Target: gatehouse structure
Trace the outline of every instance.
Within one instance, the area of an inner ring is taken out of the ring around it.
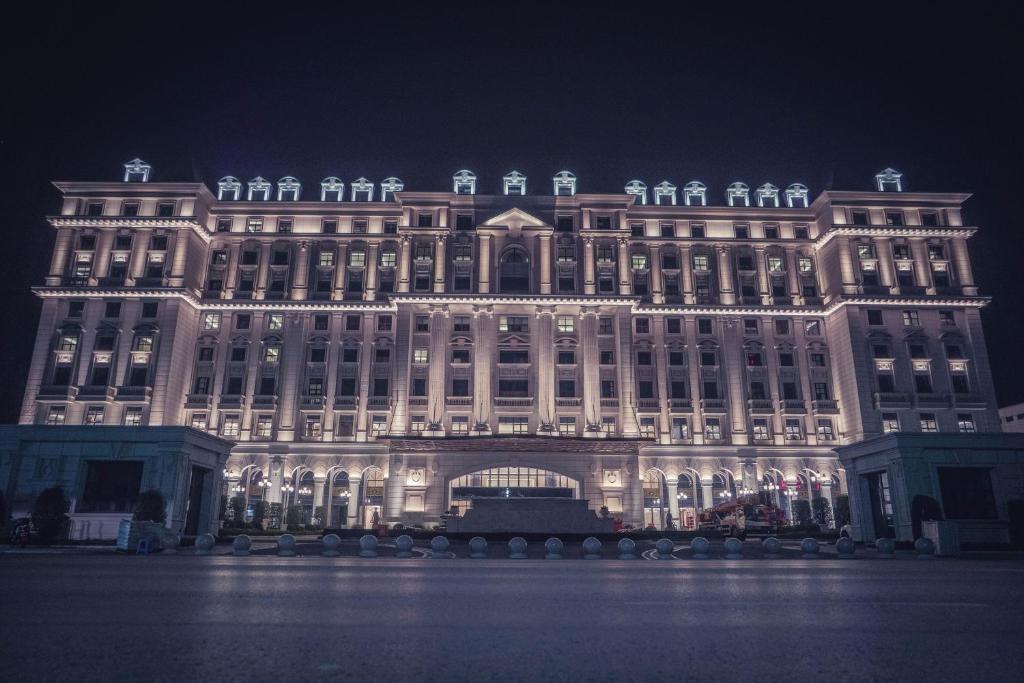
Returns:
[[[826,191],[813,198],[807,186],[733,183],[717,194],[697,180],[683,184],[628,182],[620,193],[585,193],[567,170],[538,187],[521,172],[486,181],[462,169],[444,191],[407,190],[401,180],[329,177],[311,187],[291,176],[275,181],[226,177],[215,184],[155,181],[148,163],[135,159],[116,182],[57,182],[64,201],[48,220],[57,237],[49,273],[35,291],[44,303],[20,422],[41,425],[188,426],[234,444],[218,483],[250,513],[259,500],[295,506],[329,526],[367,527],[376,522],[429,525],[480,496],[578,497],[628,524],[663,528],[668,514],[683,527],[694,527],[700,510],[738,495],[760,493],[791,514],[796,500],[834,499],[848,488],[834,448],[888,432],[974,432],[1000,429],[979,313],[985,302],[974,282],[966,242],[977,229],[963,222],[964,193],[908,192],[898,171],[882,170],[870,191]]]

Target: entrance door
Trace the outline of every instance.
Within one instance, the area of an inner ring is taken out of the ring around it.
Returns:
[[[895,532],[892,506],[887,472],[883,471],[864,475],[869,487],[870,500],[874,532],[876,538],[895,538]]]
[[[200,515],[202,510],[202,501],[206,478],[210,471],[193,465],[191,472],[188,496],[186,504],[186,519],[184,535],[195,536],[199,534]]]

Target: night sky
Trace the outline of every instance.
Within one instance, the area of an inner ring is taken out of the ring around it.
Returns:
[[[1024,333],[1020,315],[1022,250],[1015,213],[1022,187],[1022,80],[1015,69],[1023,14],[1015,5],[987,11],[978,3],[959,4],[947,14],[936,4],[872,3],[885,12],[822,14],[824,4],[731,3],[719,12],[680,2],[678,10],[618,2],[619,11],[597,11],[598,3],[501,3],[485,14],[472,3],[364,3],[316,8],[285,1],[262,8],[255,4],[124,3],[45,4],[35,16],[6,27],[19,36],[8,40],[0,150],[4,175],[3,303],[6,308],[0,422],[15,421],[20,403],[40,306],[28,288],[44,281],[54,237],[43,216],[58,212],[59,197],[50,180],[119,180],[123,163],[137,155],[154,165],[153,179],[216,182],[217,178],[296,175],[310,192],[327,175],[375,180],[398,175],[410,190],[449,190],[451,173],[465,167],[478,173],[481,193],[499,192],[501,175],[514,168],[529,176],[529,193],[551,193],[550,176],[564,168],[577,173],[580,192],[619,192],[628,179],[706,182],[712,203],[722,204],[727,183],[806,183],[814,196],[824,189],[871,189],[874,173],[889,165],[904,172],[906,190],[972,192],[965,221],[982,229],[970,244],[981,292],[995,299],[983,314],[1000,404],[1024,401],[1018,350]]]

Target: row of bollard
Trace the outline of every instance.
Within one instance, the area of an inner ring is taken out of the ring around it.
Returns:
[[[454,558],[454,553],[449,552],[450,542],[445,536],[436,536],[430,541],[431,557],[435,559]],[[378,538],[368,534],[359,539],[359,557],[370,558],[378,557]],[[581,543],[585,560],[601,559],[603,543],[595,537],[588,537]],[[341,538],[335,534],[327,534],[322,539],[322,555],[326,557],[340,557]],[[559,538],[553,537],[544,542],[545,560],[564,559],[564,544]],[[508,558],[513,559],[526,559],[528,543],[523,537],[514,537],[508,543]],[[296,538],[286,533],[277,538],[277,555],[284,557],[295,556]],[[624,538],[617,543],[618,559],[625,560],[637,559],[637,547],[634,539]],[[777,537],[767,537],[761,543],[765,559],[781,558],[782,543]],[[487,558],[488,542],[482,537],[477,536],[470,539],[468,557],[475,559]],[[395,542],[395,558],[408,558],[413,556],[413,539],[407,535],[400,535]],[[670,539],[662,538],[655,543],[655,557],[659,560],[677,559],[673,554],[675,550],[674,544]],[[232,541],[232,554],[236,556],[249,556],[252,545],[251,537],[242,533]],[[835,542],[838,558],[845,559],[854,558],[856,546],[852,539],[843,536]],[[727,538],[724,544],[727,560],[743,559],[743,542],[737,538]],[[819,542],[813,538],[804,538],[800,545],[801,558],[817,559],[820,549]],[[694,559],[707,559],[710,543],[705,537],[695,537],[690,544]],[[215,540],[212,534],[204,534],[196,538],[195,555],[211,555]],[[914,545],[919,558],[933,558],[936,546],[929,538],[918,538]],[[891,539],[878,539],[875,544],[879,557],[889,559],[895,556],[895,541]]]

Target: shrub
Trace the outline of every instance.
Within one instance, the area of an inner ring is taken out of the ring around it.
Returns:
[[[832,507],[828,500],[823,497],[819,497],[812,500],[812,510],[814,522],[824,529],[832,526],[833,520],[833,512]]]
[[[311,525],[315,529],[323,529],[326,518],[326,510],[324,506],[317,506],[315,509]]]
[[[289,528],[297,528],[302,526],[303,521],[302,516],[302,510],[301,506],[295,505],[291,505],[287,509],[285,522]]]
[[[45,543],[51,543],[59,537],[64,527],[68,505],[65,499],[63,490],[59,485],[44,490],[38,495],[33,505],[31,516],[32,523],[35,528],[37,536]]]
[[[245,502],[243,498],[236,496],[229,499],[227,502],[225,514],[225,521],[227,526],[235,528],[240,528],[244,526],[245,518]]]
[[[267,511],[267,503],[261,500],[253,504],[253,514],[252,523],[255,528],[261,528],[265,516]]]
[[[834,518],[836,526],[840,528],[851,522],[851,517],[849,499],[849,495],[839,495],[834,498],[833,509]]]
[[[805,527],[811,524],[812,519],[810,503],[804,499],[796,499],[792,501],[792,523],[797,526]]]
[[[165,507],[165,500],[162,494],[154,488],[140,493],[138,498],[133,515],[134,521],[151,522],[163,524],[166,518]]]

